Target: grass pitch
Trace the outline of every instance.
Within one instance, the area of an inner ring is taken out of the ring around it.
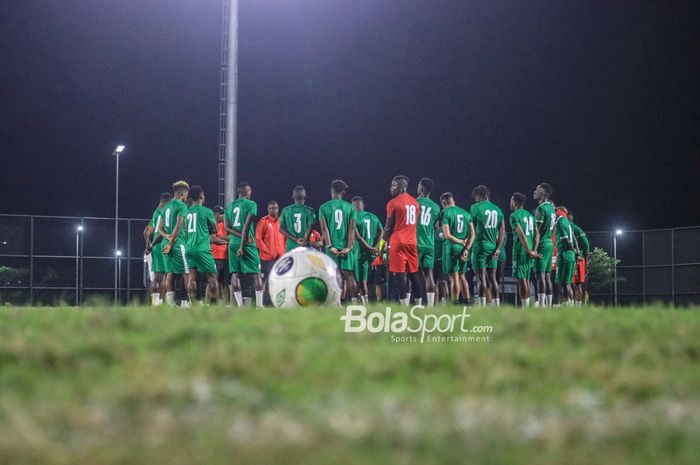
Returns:
[[[673,310],[659,307],[620,309],[470,309],[472,324],[493,327],[489,342],[422,343],[391,343],[390,334],[344,334],[340,309],[323,309],[242,311],[216,307],[181,310],[140,308],[7,308],[0,309],[0,464],[65,465],[90,464],[340,464],[373,463],[386,465],[475,463],[486,464],[697,464],[700,453],[700,309]],[[436,311],[461,313],[461,309],[447,307]]]

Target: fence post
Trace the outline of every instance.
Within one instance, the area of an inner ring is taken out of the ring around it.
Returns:
[[[34,291],[33,287],[34,277],[34,218],[33,214],[30,218],[30,268],[29,285],[30,291],[29,302],[30,306],[33,305],[34,297]]]
[[[675,229],[671,229],[671,276],[672,298],[672,305],[674,306],[676,305],[675,296],[675,237],[674,233]]]
[[[127,293],[126,304],[128,305],[130,301],[130,279],[131,257],[130,253],[131,251],[131,219],[128,219],[127,222]]]
[[[646,255],[645,238],[646,232],[642,230],[642,284],[643,304],[646,304]]]

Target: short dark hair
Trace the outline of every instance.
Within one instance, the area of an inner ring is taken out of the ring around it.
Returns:
[[[246,188],[250,186],[248,182],[243,181],[238,184],[237,189],[238,194],[240,194],[244,192]]]
[[[271,200],[269,201],[268,201],[267,205],[269,206],[274,204],[278,206],[279,206],[279,203],[275,200]]]
[[[569,220],[573,222],[574,217],[574,213],[572,211],[568,211],[568,216]]]
[[[197,185],[190,187],[189,193],[189,197],[194,201],[199,201],[203,192],[203,191],[201,187]]]
[[[407,183],[408,183],[409,179],[407,176],[403,175],[397,175],[391,180],[394,181],[403,181]]]
[[[167,192],[163,192],[160,196],[160,201],[167,201],[172,200],[173,196],[171,193]]]
[[[293,188],[293,193],[302,192],[300,191],[305,191],[305,187],[302,185],[298,185]]]
[[[218,205],[214,207],[213,210],[214,213],[224,213],[225,210],[224,210],[223,206]]]
[[[444,192],[440,197],[440,202],[446,202],[454,198],[454,195],[450,192]]]
[[[553,189],[551,185],[545,182],[543,182],[538,185],[543,189],[543,190],[547,196],[551,196],[553,193]]]
[[[519,192],[514,192],[516,193],[513,193],[512,197],[516,205],[521,206],[525,205],[526,196],[523,194]]]
[[[420,186],[421,184],[426,192],[427,193],[431,193],[434,186],[434,182],[432,179],[425,177],[427,178],[422,178],[419,182]]]
[[[476,199],[478,197],[484,198],[488,198],[490,195],[489,189],[484,185],[478,185],[473,189],[472,194],[472,198]]]
[[[344,192],[348,189],[348,185],[342,180],[338,179],[332,181],[331,186],[332,190],[336,193],[340,193]]]
[[[362,197],[358,195],[354,196],[352,198],[353,203],[355,201],[360,201],[364,202]]]

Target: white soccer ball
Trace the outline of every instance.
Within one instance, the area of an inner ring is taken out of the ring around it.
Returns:
[[[268,281],[268,288],[270,299],[275,307],[302,307],[316,305],[336,305],[341,295],[341,277],[340,272],[332,259],[325,254],[306,247],[298,247],[286,253],[275,262],[271,269]]]

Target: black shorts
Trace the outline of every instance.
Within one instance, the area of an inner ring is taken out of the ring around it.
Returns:
[[[371,266],[369,273],[369,282],[375,285],[384,285],[386,282],[386,265],[380,265],[378,266]]]
[[[229,264],[227,259],[215,259],[216,270],[219,283],[223,285],[230,285],[230,279]]]

